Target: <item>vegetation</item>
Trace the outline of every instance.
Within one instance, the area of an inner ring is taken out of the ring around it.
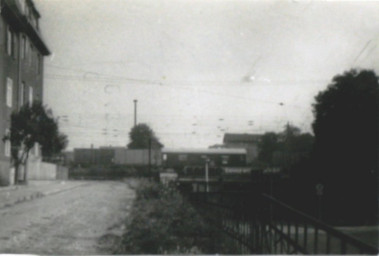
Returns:
[[[313,142],[313,136],[308,133],[301,133],[300,129],[294,126],[287,124],[284,129],[281,133],[268,132],[263,135],[259,145],[260,151],[259,150],[258,160],[268,166],[282,167],[288,169],[290,168],[304,158],[307,158],[312,150]]]
[[[66,135],[59,132],[57,123],[52,115],[52,111],[48,109],[39,101],[36,101],[31,104],[26,104],[17,111],[11,114],[11,123],[10,132],[3,137],[3,140],[9,140],[11,144],[11,154],[12,162],[15,168],[15,183],[18,183],[19,171],[19,166],[25,164],[29,156],[30,150],[38,143],[41,147],[43,156],[51,156],[60,152],[65,148],[68,142]],[[26,170],[24,176],[24,181],[26,181]]]
[[[259,160],[270,166],[281,166],[288,170],[290,179],[275,185],[276,194],[279,198],[316,217],[318,216],[319,206],[322,210],[322,220],[334,225],[355,225],[376,224],[378,220],[378,210],[377,206],[378,194],[378,178],[379,104],[379,91],[378,76],[371,70],[351,70],[341,75],[335,76],[327,88],[316,95],[313,107],[314,121],[312,125],[314,137],[310,134],[303,134],[295,127],[287,125],[282,133],[266,133],[262,138],[260,146]],[[323,190],[321,195],[316,193],[316,184],[323,184]]]
[[[158,148],[162,148],[163,146],[155,135],[152,129],[146,124],[140,123],[142,124],[138,124],[132,128],[129,134],[130,139],[130,143],[128,144],[128,148],[131,149],[141,149]]]
[[[159,174],[157,168],[150,168],[146,166],[140,166],[118,165],[95,166],[85,165],[81,165],[80,167],[76,166],[71,166],[69,170],[69,179],[94,180],[114,180],[126,178],[140,178],[144,177],[147,178],[158,179]]]
[[[329,208],[332,214],[330,218],[336,220],[345,215],[348,222],[358,222],[362,224],[369,219],[377,221],[377,197],[378,159],[379,91],[378,76],[371,70],[352,70],[340,75],[335,76],[327,89],[319,93],[315,98],[316,102],[313,106],[313,111],[315,119],[313,123],[313,129],[315,136],[315,146],[313,155],[315,166],[314,175],[318,182],[323,183],[325,188],[325,208]]]
[[[212,253],[212,230],[203,220],[194,209],[180,194],[174,187],[167,187],[161,184],[144,180],[146,181],[141,181],[136,189],[136,198],[127,223],[127,231],[123,237],[123,245],[120,251],[123,254],[160,254],[183,253],[189,254],[202,253]]]

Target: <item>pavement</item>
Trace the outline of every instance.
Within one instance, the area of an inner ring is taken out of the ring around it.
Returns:
[[[0,256],[5,254],[14,255],[18,254],[27,255],[113,255],[119,247],[127,227],[126,222],[135,198],[135,191],[128,186],[126,182],[120,181],[80,181],[67,181],[63,184],[58,183],[54,184],[39,184],[40,191],[44,191],[52,194],[27,202],[17,204],[13,206],[0,209]],[[52,185],[56,185],[57,189],[50,189]]]
[[[29,201],[46,196],[74,189],[83,186],[87,184],[87,182],[77,181],[59,181],[55,180],[53,181],[29,181],[27,185],[16,185],[4,187],[0,187],[0,209],[8,207],[27,201]]]

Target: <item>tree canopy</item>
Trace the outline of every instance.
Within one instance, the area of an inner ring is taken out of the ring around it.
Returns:
[[[68,142],[66,135],[59,132],[57,121],[53,118],[51,110],[46,108],[41,102],[36,101],[31,104],[26,104],[16,111],[11,114],[11,123],[10,132],[3,137],[3,140],[10,140],[11,144],[11,155],[13,164],[15,167],[16,171],[15,175],[18,176],[18,166],[23,164],[27,161],[30,150],[38,143],[41,147],[43,156],[52,156],[62,151],[66,146]]]
[[[153,131],[147,124],[141,123],[142,124],[138,124],[132,128],[129,134],[130,139],[130,143],[128,144],[128,148],[131,149],[140,149],[157,148],[161,148],[164,146],[163,145],[155,135]]]
[[[315,143],[314,154],[316,174],[320,182],[324,184],[330,200],[328,205],[337,219],[344,215],[363,220],[370,218],[375,219],[377,212],[378,145],[379,103],[379,91],[378,76],[372,70],[351,70],[341,75],[335,76],[327,88],[316,96],[313,111],[315,119],[312,125],[315,136]]]
[[[269,165],[275,165],[288,168],[303,157],[309,155],[312,149],[313,143],[313,136],[308,133],[301,133],[301,131],[298,127],[288,124],[287,124],[282,132],[278,133],[268,132],[263,135],[259,144],[259,151],[258,160]]]
[[[332,82],[325,91],[320,92],[316,97],[316,102],[313,106],[313,111],[315,118],[312,126],[315,136],[315,152],[318,160],[327,165],[337,165],[340,167],[359,170],[359,172],[377,169],[378,159],[378,137],[379,111],[378,107],[379,97],[379,90],[378,77],[373,71],[365,70],[360,71],[352,70],[333,78]]]
[[[259,150],[258,159],[262,162],[269,164],[272,164],[272,161],[273,153],[277,150],[278,146],[278,136],[276,133],[272,132],[266,132],[262,137],[259,144]]]

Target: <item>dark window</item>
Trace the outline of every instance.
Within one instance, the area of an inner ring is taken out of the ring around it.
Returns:
[[[13,37],[13,34],[11,30],[10,31],[10,27],[8,27],[7,31],[7,35],[6,39],[7,41],[6,46],[7,44],[7,52],[9,56],[12,56]]]
[[[188,157],[187,159],[187,155],[183,154],[182,154],[178,156],[178,160],[181,161],[187,161]]]

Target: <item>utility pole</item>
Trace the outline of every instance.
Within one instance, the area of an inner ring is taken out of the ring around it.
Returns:
[[[151,149],[152,145],[150,144],[152,144],[151,137],[149,137],[148,142],[148,148],[149,146],[148,151],[148,163],[149,175],[151,175]]]
[[[207,158],[205,162],[205,176],[206,188],[206,192],[209,192],[209,164],[210,160]]]
[[[134,99],[134,128],[137,124],[137,99]]]

